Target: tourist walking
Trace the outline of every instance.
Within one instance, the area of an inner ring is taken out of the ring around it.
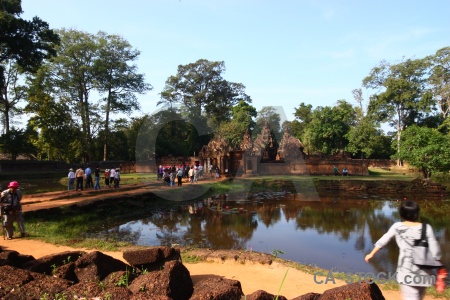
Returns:
[[[99,166],[97,166],[94,172],[95,181],[94,190],[98,190],[101,189],[100,186],[100,171]]]
[[[218,166],[216,166],[215,171],[215,179],[216,181],[219,177],[220,179],[220,170]]]
[[[163,178],[163,180],[166,186],[170,186],[170,173],[169,169],[165,168],[167,169],[164,169]]]
[[[75,176],[75,174],[72,168],[69,169],[68,178],[68,190],[74,190]]]
[[[182,186],[183,170],[182,168],[179,168],[177,174],[177,186]]]
[[[8,184],[8,189],[4,190],[1,194],[0,203],[1,201],[1,208],[2,224],[4,228],[4,238],[10,241],[13,237],[13,233],[14,229],[13,223],[16,222],[17,223],[21,233],[21,237],[26,236],[21,204],[22,195],[19,189],[19,185],[17,181],[13,181]]]
[[[194,183],[194,170],[193,166],[191,166],[188,173],[189,181],[191,184]]]
[[[163,178],[164,169],[163,169],[162,165],[159,165],[157,177],[157,180],[159,180]]]
[[[190,168],[188,164],[185,168],[185,171],[184,176],[187,178],[189,178],[189,174]]]
[[[196,183],[197,183],[199,175],[199,171],[197,166],[195,166],[194,169],[194,173],[193,182]]]
[[[118,168],[115,169],[114,178],[114,188],[119,188],[120,178],[120,169]]]
[[[105,179],[105,186],[108,187],[109,187],[110,183],[110,171],[109,169],[105,169],[104,175]]]
[[[412,253],[415,240],[420,240],[422,229],[422,223],[419,222],[419,205],[413,201],[404,201],[401,205],[399,212],[403,221],[394,223],[390,228],[376,243],[372,251],[365,256],[365,261],[369,262],[380,249],[387,245],[392,238],[395,238],[399,251],[398,263],[396,272],[397,274],[397,282],[400,284],[401,292],[403,299],[415,299],[419,300],[424,298],[427,287],[432,285],[432,281],[424,278],[431,278],[432,273],[432,269],[423,268],[413,263]],[[430,252],[436,260],[441,260],[441,253],[439,244],[434,236],[433,229],[429,224],[426,224],[426,235]],[[419,278],[424,280],[415,280]]]
[[[83,190],[83,184],[84,174],[85,176],[83,169],[81,167],[75,172],[76,184],[76,191],[81,190]]]
[[[110,187],[112,187],[114,184],[115,173],[116,174],[115,168],[111,168],[110,171],[110,178],[109,176],[110,180],[109,179],[110,183]]]
[[[90,167],[88,167],[90,166],[86,167],[85,172],[84,170],[86,181],[85,188],[93,188],[92,171]]]

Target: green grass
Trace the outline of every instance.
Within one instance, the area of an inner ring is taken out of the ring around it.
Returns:
[[[393,169],[390,171],[379,168],[369,168],[369,176],[362,176],[358,175],[346,177],[329,175],[300,176],[296,175],[288,175],[262,176],[243,178],[241,183],[237,182],[233,182],[234,188],[239,189],[238,187],[245,188],[241,185],[250,183],[256,188],[261,187],[268,183],[276,186],[276,181],[289,180],[297,181],[301,183],[308,182],[315,182],[319,180],[404,180],[409,181],[421,176],[417,173],[412,173],[405,169]],[[15,180],[19,182],[21,189],[24,194],[31,194],[55,191],[62,191],[67,190],[67,175],[65,171],[60,170],[58,171],[32,172],[20,172],[0,173],[0,184],[4,189],[9,182]],[[156,174],[152,173],[121,173],[121,186],[156,182]],[[230,188],[230,181],[220,181],[208,185],[208,189],[213,186],[216,193],[227,193]],[[447,177],[436,175],[432,178],[439,182],[446,185],[450,188],[449,178],[447,173]],[[104,186],[104,179],[101,175],[100,185]]]

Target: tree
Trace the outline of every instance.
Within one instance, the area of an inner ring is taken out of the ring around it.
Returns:
[[[237,105],[232,108],[231,113],[231,121],[223,122],[220,127],[219,132],[222,138],[229,141],[231,145],[239,145],[242,141],[244,133],[248,130],[251,132],[254,128],[256,123],[253,119],[257,116],[256,108],[252,106],[243,100],[241,100]]]
[[[347,151],[362,158],[388,158],[392,155],[391,146],[392,141],[390,137],[384,136],[381,130],[377,128],[373,121],[368,118],[365,118],[354,126],[350,127],[349,132],[345,135],[348,140],[348,144],[345,149]]]
[[[31,156],[35,154],[35,148],[30,142],[28,137],[31,133],[30,131],[26,131],[22,129],[18,129],[12,128],[9,132],[4,134],[0,136],[0,150],[4,153],[10,154],[12,160],[16,160],[20,154],[31,155]]]
[[[311,121],[312,115],[312,105],[310,104],[306,105],[304,102],[300,103],[299,107],[295,108],[295,114],[294,112],[295,119],[290,123],[290,127],[294,136],[300,139],[302,139],[302,137],[306,129],[306,128]]]
[[[268,124],[272,134],[273,134],[279,143],[281,136],[281,116],[277,113],[275,108],[271,106],[266,106],[261,109],[257,114],[255,129],[253,132],[254,135],[261,133],[261,130],[266,122]]]
[[[94,36],[91,34],[74,30],[67,30],[63,29],[59,31],[61,42],[58,48],[57,48],[59,55],[51,61],[51,72],[56,92],[59,98],[69,102],[75,113],[75,122],[80,125],[82,131],[83,161],[90,161],[93,157],[92,131],[91,116],[96,114],[95,108],[90,101],[90,92],[95,89],[96,75],[94,66],[97,55],[98,45]]]
[[[450,47],[446,47],[437,51],[436,54],[427,58],[430,62],[431,66],[431,73],[428,79],[428,83],[430,84],[433,95],[439,109],[444,119],[450,114]]]
[[[404,160],[413,166],[420,169],[425,178],[430,178],[431,174],[438,171],[448,172],[450,169],[450,137],[441,133],[435,129],[424,127],[420,127],[416,125],[412,125],[405,130],[402,135],[402,142],[398,153],[398,157]]]
[[[128,113],[141,108],[135,94],[143,94],[152,89],[151,85],[144,82],[144,74],[137,73],[137,66],[131,63],[139,57],[140,53],[138,50],[132,49],[131,45],[121,37],[116,35],[108,35],[103,32],[98,32],[98,52],[99,50],[98,58],[95,62],[96,81],[100,92],[106,96],[103,98],[105,116],[103,137],[104,141],[103,161],[108,160],[108,146],[110,113],[118,113],[116,112]]]
[[[21,79],[20,73],[17,65],[11,61],[5,61],[1,63],[0,68],[3,68],[3,85],[0,89],[3,92],[0,92],[0,108],[1,118],[3,122],[4,133],[8,133],[10,129],[11,121],[11,117],[22,112],[21,108],[17,107],[20,101],[25,99],[25,87],[19,84]]]
[[[177,75],[169,77],[166,81],[165,86],[161,94],[161,99],[158,103],[158,105],[164,104],[171,107],[175,104],[182,104],[186,106],[190,113],[190,120],[195,123],[196,119],[204,112],[213,125],[218,127],[223,122],[229,120],[231,108],[241,100],[251,103],[250,97],[244,93],[245,86],[239,83],[229,82],[222,78],[222,74],[225,70],[225,65],[223,61],[217,61],[213,62],[203,59],[201,59],[193,63],[186,65],[179,65]]]
[[[52,84],[51,78],[48,73],[50,71],[48,65],[44,65],[38,70],[34,76],[28,78],[28,102],[25,111],[33,115],[29,121],[29,125],[40,133],[37,143],[44,152],[47,159],[52,159],[53,151],[59,160],[70,162],[76,160],[77,155],[79,157],[83,154],[76,150],[80,148],[77,142],[81,138],[80,133],[80,128],[73,120],[68,102],[64,101],[58,101],[51,95],[54,95],[54,87]]]
[[[425,73],[427,66],[426,60],[414,60],[408,59],[403,62],[393,65],[383,61],[380,65],[372,69],[369,75],[363,81],[363,85],[367,88],[372,88],[382,90],[378,94],[374,94],[370,99],[369,108],[369,112],[378,115],[378,121],[388,121],[391,126],[395,126],[397,130],[397,152],[400,152],[401,137],[402,131],[422,118],[425,112],[429,112],[432,106],[432,102],[427,93],[425,87]],[[401,165],[401,160],[398,160],[398,165]]]
[[[351,126],[345,137],[348,139],[348,144],[345,149],[349,152],[362,158],[371,158],[374,156],[378,158],[388,158],[392,155],[391,151],[387,151],[387,149],[391,149],[390,144],[390,138],[384,136],[382,130],[379,129],[379,125],[375,121],[373,117],[367,114],[363,104],[364,103],[363,94],[361,89],[354,89],[352,92],[354,98],[358,105],[355,109],[356,120],[353,126]],[[386,148],[386,140],[388,144]]]
[[[147,160],[155,157],[159,157],[168,155],[179,156],[191,156],[194,152],[198,154],[202,146],[208,143],[210,136],[199,137],[197,129],[192,124],[188,122],[178,110],[174,108],[169,109],[158,111],[157,113],[137,118],[133,121],[130,127],[131,131],[129,136],[135,139],[135,154],[136,160]],[[207,138],[205,141],[201,138]]]
[[[344,100],[338,100],[337,105],[333,107],[318,107],[312,112],[311,121],[307,126],[303,138],[303,142],[308,152],[320,151],[325,154],[335,154],[344,149],[348,143],[346,136],[350,129],[355,124],[356,114],[355,110],[352,105]]]
[[[0,106],[2,110],[5,123],[5,132],[8,133],[9,129],[9,113],[14,110],[14,106],[19,98],[8,100],[10,79],[16,76],[18,71],[23,72],[35,72],[44,60],[56,55],[55,47],[59,42],[58,35],[49,29],[49,25],[37,17],[34,17],[32,21],[24,20],[18,17],[23,13],[20,0],[2,0],[0,3],[0,39],[1,43],[0,50]],[[14,97],[20,96],[14,91]],[[17,81],[12,82],[17,83]]]

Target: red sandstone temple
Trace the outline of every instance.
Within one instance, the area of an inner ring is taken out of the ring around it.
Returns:
[[[301,175],[316,175],[320,174],[327,175],[333,174],[333,169],[335,165],[341,172],[344,167],[348,169],[349,175],[368,175],[368,169],[363,160],[353,160],[346,156],[341,154],[325,158],[317,156],[308,156],[303,152],[304,147],[301,141],[290,134],[289,129],[286,129],[278,146],[278,144],[267,123],[263,127],[260,133],[253,142],[248,129],[244,134],[242,143],[238,147],[233,147],[223,139],[220,135],[216,135],[210,142],[201,149],[198,158],[195,158],[196,162],[203,165],[206,171],[211,164],[214,168],[218,166],[222,174],[233,176],[276,175],[292,175],[296,174]]]

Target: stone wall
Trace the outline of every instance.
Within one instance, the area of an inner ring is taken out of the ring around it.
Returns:
[[[75,163],[69,164],[64,162],[54,161],[42,161],[22,160],[18,161],[8,160],[2,160],[0,163],[0,172],[31,172],[54,171],[60,171],[67,174],[68,169],[71,168],[76,169],[80,167],[86,168],[84,167],[90,166],[93,170],[98,165],[102,171],[107,168],[109,169],[114,168],[120,168],[122,173],[129,173],[136,172],[135,162],[121,161],[110,161],[102,162],[104,161],[96,162],[96,161],[88,163]]]
[[[411,181],[393,180],[374,181],[360,180],[321,180],[315,183],[318,193],[350,193],[354,192],[380,195],[393,196],[399,197],[399,199],[407,198],[412,200],[448,197],[448,192],[443,186],[438,183],[435,183],[429,180],[416,179]]]
[[[291,163],[258,163],[256,173],[260,175],[286,175],[290,174],[295,175],[333,175],[333,169],[335,165],[342,174],[343,167],[347,167],[349,176],[356,175],[368,175],[368,169],[365,161],[357,160],[335,161],[315,161],[311,162],[305,159],[305,162]]]
[[[63,162],[53,161],[45,161],[23,160],[0,160],[0,172],[25,172],[48,171],[56,171],[60,170],[66,172],[71,166]]]

